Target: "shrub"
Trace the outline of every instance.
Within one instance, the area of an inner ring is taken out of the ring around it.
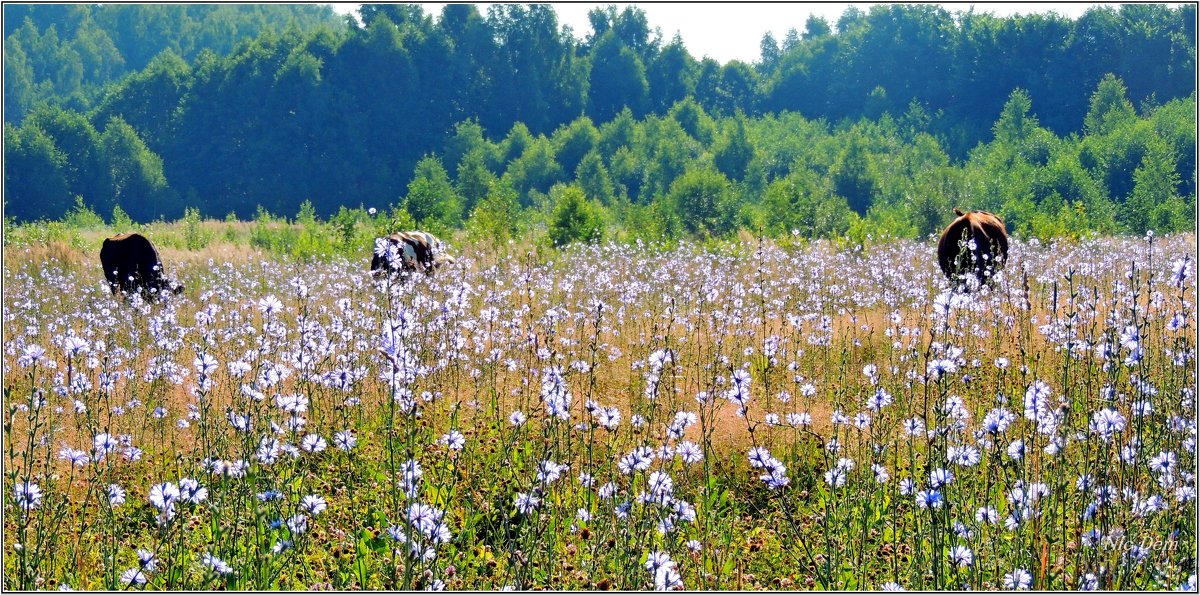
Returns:
[[[191,251],[197,251],[206,247],[211,241],[214,235],[212,231],[202,228],[199,211],[195,208],[189,207],[185,209],[184,220],[184,243],[187,249]]]
[[[574,242],[585,241],[597,241],[602,239],[604,231],[604,218],[599,208],[587,200],[582,189],[575,185],[556,187],[552,192],[555,204],[549,225],[549,237],[555,247],[561,247]]]

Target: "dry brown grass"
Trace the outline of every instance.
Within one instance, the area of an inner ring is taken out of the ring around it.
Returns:
[[[831,354],[850,354],[857,359],[850,362],[836,360],[828,366],[819,358],[805,360],[804,376],[838,384],[845,394],[864,394],[868,387],[860,375],[865,347],[852,345],[852,336],[863,340],[880,353],[889,352],[891,339],[882,338],[881,331],[889,325],[890,308],[882,306],[842,314],[832,313],[834,344],[824,349]],[[152,239],[170,239],[159,244],[159,252],[169,272],[179,267],[193,271],[211,261],[239,265],[275,261],[276,256],[251,247],[246,240],[254,224],[207,221],[201,225],[213,238],[206,248],[194,251],[172,246],[182,238],[182,225],[151,226],[143,232]],[[111,233],[103,229],[79,231],[80,242],[89,248],[79,249],[64,241],[6,248],[4,266],[10,270],[32,270],[44,263],[53,263],[103,279],[97,260],[100,243]],[[626,362],[644,349],[631,343],[638,330],[624,327],[621,337],[606,332],[599,340],[619,346],[625,355],[615,364],[606,363],[593,396],[601,404],[627,406],[639,385],[638,372],[630,369]],[[745,420],[735,415],[733,405],[724,404],[715,422],[714,437],[716,446],[737,450],[743,450],[751,441]],[[716,350],[717,335],[700,332],[688,337],[688,344],[679,352],[685,367],[703,366]],[[830,414],[839,404],[819,399],[800,407],[812,414],[815,431],[828,432]],[[710,380],[693,374],[680,382],[680,391],[676,399],[680,408],[694,408],[693,398]],[[186,387],[173,387],[162,399],[173,410],[173,420],[193,399]],[[1018,333],[999,333],[988,341],[996,341],[1005,355],[1017,361],[1022,339]],[[1032,311],[1021,314],[1044,320],[1053,307],[1043,286],[1031,298]],[[465,403],[477,398],[475,386],[468,380],[457,393],[447,390],[446,401]],[[759,337],[771,334],[787,336],[790,332],[781,318],[767,320],[758,331]],[[479,269],[500,259],[497,255],[484,253],[462,261],[462,266]],[[1047,352],[1048,343],[1035,329],[1024,349]],[[753,280],[757,265],[748,257],[740,262],[740,276]],[[531,401],[528,393],[519,398],[504,394],[500,406],[510,410],[518,405],[518,400]],[[827,242],[816,242],[808,249],[831,255],[838,249]],[[504,386],[516,386],[524,372],[500,374]],[[233,404],[223,392],[214,399],[214,410],[221,411]],[[62,437],[72,443],[84,443],[86,437],[69,428]],[[576,395],[575,410],[582,412],[582,388],[577,382],[571,386]],[[177,361],[190,362],[195,353],[187,346],[177,356]],[[903,313],[907,326],[925,313],[908,310]],[[760,420],[765,412],[758,401],[750,408],[753,418]],[[790,374],[776,372],[777,379],[795,395],[795,387],[782,380]],[[535,299],[535,309],[528,317],[536,320],[545,310]],[[742,250],[753,251],[756,241],[744,236]],[[386,390],[376,384],[368,384],[365,391],[381,394]],[[189,449],[188,432],[181,432],[181,450]],[[186,307],[180,312],[181,320],[189,320],[195,312]],[[1019,305],[1007,298],[1006,309],[1017,314]],[[751,343],[739,338],[733,342],[736,351]],[[121,300],[113,297],[109,308],[122,308]],[[929,336],[920,337],[921,350],[925,349]],[[904,264],[914,267],[931,265],[913,261]],[[1010,271],[1010,283],[1017,283],[1016,271]],[[330,302],[322,304],[332,308],[332,296],[324,296]],[[1047,366],[1057,365],[1053,359],[1042,362]],[[1101,318],[1108,306],[1102,299]],[[699,362],[689,354],[701,353]],[[198,288],[189,288],[189,294],[194,296]],[[11,335],[6,328],[4,335],[7,341]],[[536,403],[536,389],[531,402]],[[241,241],[228,241],[231,236]]]

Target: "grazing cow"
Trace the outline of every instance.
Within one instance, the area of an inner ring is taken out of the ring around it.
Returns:
[[[138,233],[116,235],[104,240],[100,253],[100,258],[106,278],[113,294],[138,292],[148,300],[168,291],[177,294],[183,291],[183,286],[170,280],[163,275],[163,266],[153,245],[148,239]]]
[[[940,267],[946,276],[953,281],[958,280],[961,272],[972,271],[981,284],[987,282],[995,271],[1003,267],[1008,257],[1008,240],[1003,221],[991,212],[977,211],[964,213],[956,208],[955,213],[958,217],[944,230],[938,245],[938,256]]]
[[[378,276],[389,270],[394,273],[409,273],[421,270],[427,275],[431,275],[440,267],[454,262],[454,257],[444,253],[444,244],[432,234],[420,231],[410,231],[408,232],[397,232],[376,240],[371,266],[374,275]]]

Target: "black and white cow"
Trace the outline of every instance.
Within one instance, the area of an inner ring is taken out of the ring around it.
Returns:
[[[378,276],[387,271],[395,273],[411,273],[419,270],[430,276],[438,269],[455,261],[453,257],[445,253],[445,245],[435,236],[427,232],[419,231],[394,232],[385,238],[376,238],[371,267],[373,274]]]

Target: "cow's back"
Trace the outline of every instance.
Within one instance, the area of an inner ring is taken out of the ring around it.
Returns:
[[[945,275],[950,278],[955,277],[957,260],[964,254],[969,254],[959,245],[967,234],[967,241],[973,241],[975,245],[973,253],[975,261],[974,269],[977,276],[982,282],[985,274],[985,260],[991,260],[993,268],[999,268],[1006,262],[1008,249],[1007,235],[1003,221],[992,213],[981,211],[963,213],[956,209],[958,216],[944,231],[938,243],[938,255],[939,265]]]
[[[156,249],[146,237],[136,233],[125,233],[105,239],[100,252],[100,257],[106,278],[115,291],[119,287],[125,290],[133,289],[138,284],[147,285],[155,283],[159,277],[161,266]],[[130,283],[129,277],[134,277],[134,282]]]
[[[952,277],[954,273],[954,264],[959,252],[959,243],[963,235],[965,228],[969,226],[964,215],[955,219],[943,232],[938,244],[938,258],[940,268],[947,277]]]
[[[453,258],[441,252],[444,246],[440,240],[432,234],[418,230],[393,232],[387,236],[386,240],[397,247],[401,253],[402,261],[401,266],[404,271],[422,270],[430,276],[437,267],[454,262]],[[384,255],[374,254],[371,263],[371,271],[378,271],[389,268]]]
[[[400,237],[412,248],[417,260],[423,267],[427,269],[431,266],[433,259],[433,246],[431,246],[424,232],[416,231],[406,231],[393,234]]]

